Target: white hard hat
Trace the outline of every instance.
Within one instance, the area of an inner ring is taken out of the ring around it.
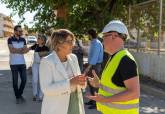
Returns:
[[[103,33],[105,33],[113,31],[120,33],[128,35],[127,36],[127,40],[129,37],[129,35],[128,30],[125,24],[119,20],[112,20],[114,21],[110,21],[104,28],[102,32]]]

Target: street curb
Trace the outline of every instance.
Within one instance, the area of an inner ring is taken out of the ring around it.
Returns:
[[[155,87],[151,86],[141,83],[141,91],[145,91],[145,93],[155,96],[156,96],[162,99],[165,99],[165,91],[159,89]]]

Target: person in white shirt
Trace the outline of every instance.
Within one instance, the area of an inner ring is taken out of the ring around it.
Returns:
[[[25,54],[27,49],[26,41],[22,36],[21,38],[23,30],[22,29],[20,25],[16,25],[14,28],[14,35],[9,38],[8,39],[8,45],[10,53],[10,58],[9,62],[12,74],[13,86],[14,91],[16,99],[16,104],[19,104],[25,102],[25,100],[23,96],[22,96],[24,88],[25,88],[26,82],[26,76],[27,78],[26,69],[26,65],[24,56],[24,52]],[[21,83],[19,87],[18,86],[18,74],[19,74],[21,81]]]
[[[76,55],[72,54],[72,49],[75,43],[75,38],[73,33],[66,29],[60,29],[53,32],[51,38],[51,49],[53,49],[52,53],[42,59],[40,65],[40,83],[41,89],[44,95],[42,105],[41,114],[85,114],[82,95],[81,89],[85,86],[86,81],[86,77],[82,75],[81,74],[78,62]]]

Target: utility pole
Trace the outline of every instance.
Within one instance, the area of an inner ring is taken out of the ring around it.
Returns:
[[[162,38],[162,33],[161,35],[162,31],[161,28],[162,30],[162,14],[163,2],[164,1],[160,0],[160,9],[159,22],[159,29],[158,42],[158,55],[160,55],[160,38]]]

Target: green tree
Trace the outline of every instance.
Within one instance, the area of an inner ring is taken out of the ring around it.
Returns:
[[[67,28],[73,31],[77,34],[84,34],[89,28],[94,27],[98,29],[98,31],[101,31],[103,26],[111,19],[121,19],[125,22],[128,23],[128,6],[131,4],[135,4],[148,0],[0,0],[4,3],[7,4],[8,7],[13,9],[14,13],[18,13],[18,15],[24,19],[23,14],[28,11],[32,12],[36,10],[36,16],[35,14],[34,20],[35,24],[34,29],[41,32],[46,32],[50,30],[52,28]],[[59,18],[54,14],[55,10],[64,6],[65,6],[67,13],[65,18]]]

